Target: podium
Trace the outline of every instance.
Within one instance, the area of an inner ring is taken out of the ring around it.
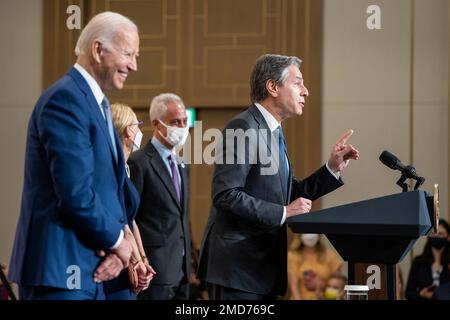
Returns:
[[[381,277],[378,282],[381,284],[377,290],[369,290],[369,298],[395,300],[396,294],[396,272],[395,267],[406,255],[420,236],[427,235],[433,227],[434,216],[433,197],[427,195],[425,191],[416,190],[367,200],[307,213],[287,219],[287,224],[294,233],[312,233],[325,234],[331,243],[344,260],[348,262],[348,274],[349,284],[365,285],[365,276],[373,271],[380,271]]]

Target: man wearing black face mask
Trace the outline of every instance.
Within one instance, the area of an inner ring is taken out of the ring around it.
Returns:
[[[449,266],[450,262],[450,248],[448,245],[448,241],[450,234],[450,227],[446,220],[441,219],[439,225],[437,233],[430,236],[425,246],[423,253],[415,258],[412,264],[406,288],[405,297],[410,300],[428,300],[433,298],[433,294],[436,288],[450,282]]]
[[[154,129],[153,136],[141,150],[132,153],[128,162],[130,167],[131,178],[139,193],[141,198],[140,206],[136,217],[136,221],[142,236],[144,247],[148,260],[155,270],[156,274],[147,290],[143,291],[137,298],[145,300],[183,300],[189,298],[189,282],[191,250],[191,240],[189,230],[188,205],[189,196],[188,191],[189,182],[188,168],[185,164],[180,162],[175,153],[176,148],[182,146],[185,142],[188,134],[187,117],[184,103],[176,94],[165,93],[157,96],[152,100],[150,111],[151,124]]]

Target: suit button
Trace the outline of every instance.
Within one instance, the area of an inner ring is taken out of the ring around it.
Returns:
[[[123,219],[122,217],[120,220],[121,223],[124,223],[125,221],[124,217]]]

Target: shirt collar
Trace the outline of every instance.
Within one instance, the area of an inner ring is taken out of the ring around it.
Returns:
[[[157,138],[153,137],[152,136],[151,142],[158,152],[163,160],[166,161],[169,156],[174,155],[173,149],[169,149],[160,142]]]
[[[98,104],[101,105],[102,102],[105,96],[100,87],[96,81],[80,64],[76,63],[75,62],[74,68],[78,71],[79,71],[82,76],[86,81],[92,92]]]
[[[281,125],[275,118],[265,107],[260,104],[255,102],[255,105],[261,113],[265,120],[268,126],[270,131],[273,132]]]

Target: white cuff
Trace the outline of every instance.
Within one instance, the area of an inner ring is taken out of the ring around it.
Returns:
[[[283,225],[286,219],[286,216],[287,210],[285,205],[283,208],[283,214],[282,219],[280,225],[280,226]]]
[[[329,168],[328,163],[327,161],[326,163],[326,167],[331,174],[338,180],[340,179],[340,172],[334,172]]]
[[[109,249],[113,250],[118,248],[120,245],[124,237],[124,233],[122,229],[118,238],[118,239],[114,245],[110,248]]]

